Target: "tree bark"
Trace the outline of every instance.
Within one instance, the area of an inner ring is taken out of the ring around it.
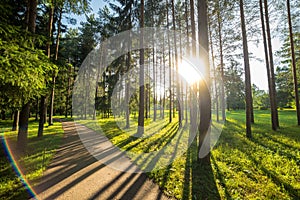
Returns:
[[[140,35],[140,58],[139,62],[140,66],[139,81],[139,108],[138,125],[137,136],[142,136],[144,133],[144,110],[145,104],[144,100],[145,96],[144,75],[144,49],[143,45],[144,41],[143,35],[144,19],[144,0],[141,0],[141,4],[140,15],[141,13],[140,22],[140,26],[141,30]]]
[[[70,66],[68,76],[68,85],[66,98],[65,109],[65,118],[69,117],[68,116],[69,104],[70,99],[71,83],[71,76],[72,66]]]
[[[220,56],[220,60],[221,82],[221,96],[222,114],[222,120],[225,121],[226,121],[225,105],[225,97],[224,80],[224,66],[223,45],[222,28],[221,22],[222,20],[220,13],[220,1],[218,0],[218,9],[217,13],[218,21],[218,32],[219,40]]]
[[[242,31],[243,45],[244,65],[245,73],[245,89],[246,113],[246,135],[248,138],[252,138],[251,125],[251,121],[252,121],[251,117],[252,103],[252,96],[251,83],[250,70],[249,57],[248,50],[247,37],[246,30],[244,13],[244,9],[243,0],[240,0],[240,5],[241,27]]]
[[[125,84],[125,104],[126,109],[125,113],[126,119],[126,124],[125,128],[130,128],[130,115],[129,104],[130,106],[129,97],[130,82],[130,78],[128,77],[126,77]],[[130,67],[131,54],[128,50],[126,63],[127,67],[127,72],[129,71]],[[129,47],[127,48],[130,48],[130,44]]]
[[[274,104],[274,101],[276,101],[276,99],[274,99],[272,83],[269,62],[269,56],[267,42],[265,26],[264,18],[263,5],[262,0],[260,0],[260,13],[261,17],[262,31],[263,41],[265,53],[265,57],[267,72],[268,82],[269,94],[271,110],[271,117],[272,129],[274,130],[278,129],[277,128],[275,117],[275,111],[273,110],[277,109]]]
[[[28,123],[30,108],[30,103],[28,102],[26,102],[22,107],[19,118],[19,124],[18,137],[17,142],[18,140],[18,147],[21,149],[19,150],[25,151],[27,144],[28,127]],[[29,8],[27,8],[28,13],[29,11],[28,20],[28,30],[33,34],[35,33],[36,25],[37,6],[38,2],[37,0],[29,0],[28,4]]]
[[[13,123],[12,130],[12,131],[16,131],[19,125],[19,116],[20,112],[21,111],[18,110],[14,111]]]
[[[176,24],[175,9],[174,0],[171,0],[172,6],[172,14],[173,32],[174,42],[175,60],[176,78],[176,92],[177,106],[179,121],[179,128],[183,127],[182,126],[182,117],[180,105],[181,100],[180,99],[180,83],[179,78],[178,65],[178,61],[177,44],[177,40],[175,31],[176,29]]]
[[[279,129],[279,123],[277,107],[276,96],[275,77],[274,71],[274,67],[273,58],[271,37],[270,28],[269,18],[268,9],[268,1],[266,0],[264,0],[266,25],[267,39],[268,45],[269,61],[269,65],[271,84],[271,91],[270,89],[272,100],[272,105],[273,105],[271,113],[273,117],[275,127],[272,129],[276,130],[278,127]],[[272,123],[273,125],[273,122]]]
[[[40,105],[40,117],[39,122],[38,133],[38,137],[42,137],[43,136],[43,132],[45,119],[46,106],[46,98],[45,96],[41,96]]]
[[[168,56],[169,72],[169,123],[173,122],[172,121],[172,75],[171,62],[172,64],[171,59],[171,52],[170,35],[168,31],[167,35],[168,45]],[[169,11],[168,0],[166,0],[166,4],[167,8],[166,7],[167,23],[167,29],[169,29]]]
[[[199,94],[200,106],[200,123],[198,128],[199,134],[198,159],[201,163],[210,164],[210,140],[211,118],[211,100],[209,88],[210,88],[210,72],[208,52],[209,50],[208,25],[207,4],[207,0],[198,0],[198,27],[199,45],[204,49],[200,49],[200,58],[203,60],[205,68],[204,76],[204,80],[200,80]]]
[[[156,104],[157,104],[156,100],[157,96],[156,85],[156,65],[155,52],[155,48],[153,47],[152,50],[152,60],[153,72],[152,70],[153,76],[153,121],[156,121],[157,115],[157,111]],[[153,46],[154,46],[154,34],[153,36]]]
[[[190,9],[191,21],[191,25],[192,41],[193,39],[192,44],[192,55],[195,56],[196,54],[196,32],[195,17],[194,1],[195,0],[190,0]]]
[[[17,142],[18,143],[18,147],[21,151],[25,151],[27,144],[28,127],[28,123],[30,108],[30,104],[29,102],[22,106],[22,108],[19,117],[19,126]]]
[[[214,52],[213,44],[212,40],[212,36],[211,23],[208,24],[209,28],[209,34],[210,42],[211,52],[212,64],[214,76],[214,83],[215,93],[216,109],[216,117],[218,123],[219,121],[219,101],[218,97],[217,82],[217,74],[215,65]]]
[[[295,51],[294,44],[293,33],[291,17],[290,6],[290,0],[287,0],[287,5],[288,19],[289,29],[290,43],[291,49],[292,63],[292,67],[294,83],[295,99],[296,110],[297,116],[297,123],[300,127],[300,112],[299,99],[298,86],[297,73],[296,64]]]
[[[35,33],[36,26],[36,22],[37,8],[38,1],[36,0],[28,0],[29,2],[29,7],[28,12],[29,10],[28,25],[28,29],[31,33]]]
[[[53,113],[54,106],[55,88],[56,79],[56,75],[54,71],[53,73],[52,78],[52,85],[50,97],[50,103],[49,118],[48,122],[49,126],[52,125],[53,125],[53,117],[54,111]],[[62,9],[60,9],[59,12],[59,18],[57,23],[58,23],[57,35],[55,49],[55,61],[59,60],[58,59],[59,45],[60,41],[61,29],[62,11]]]

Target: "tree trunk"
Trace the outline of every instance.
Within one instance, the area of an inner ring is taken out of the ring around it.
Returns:
[[[22,107],[19,118],[19,122],[18,139],[18,148],[20,148],[20,150],[25,151],[27,144],[28,127],[28,123],[30,108],[30,103],[28,102],[26,102]],[[35,33],[36,25],[37,6],[38,2],[37,0],[29,0],[28,4],[29,8],[27,8],[28,13],[29,11],[28,18],[28,26],[27,26],[29,31],[34,34]]]
[[[38,1],[36,0],[28,0],[29,2],[29,7],[28,12],[29,10],[28,25],[28,29],[31,33],[35,33],[36,26],[36,22],[37,8]]]
[[[45,96],[41,96],[40,105],[40,117],[38,131],[38,137],[42,137],[43,136],[43,132],[45,119],[46,106],[46,98]]]
[[[221,85],[220,83],[221,89],[221,94],[222,118],[223,121],[226,121],[225,104],[225,97],[224,80],[224,63],[223,58],[224,60],[223,51],[223,45],[222,32],[222,28],[221,21],[222,21],[220,13],[220,4],[219,0],[218,1],[218,9],[217,13],[218,17],[218,33],[219,39],[220,57],[220,62],[221,80]]]
[[[287,6],[288,18],[289,28],[290,44],[291,48],[292,64],[293,76],[294,82],[295,100],[296,109],[297,115],[297,123],[300,127],[300,110],[299,101],[298,84],[297,76],[296,63],[295,52],[294,43],[293,34],[291,18],[290,7],[290,0],[287,0]]]
[[[50,106],[49,119],[48,123],[50,125],[48,126],[53,125],[53,111],[54,103],[55,89],[56,77],[55,73],[53,73],[52,78],[52,85],[50,97]],[[59,46],[61,31],[61,27],[62,13],[62,9],[60,9],[59,12],[59,18],[57,23],[58,23],[57,35],[55,49],[55,61],[59,60],[58,59]]]
[[[30,109],[30,105],[29,102],[22,106],[22,107],[19,118],[19,126],[17,142],[18,142],[18,147],[21,151],[25,151],[27,144],[28,126],[28,122]]]
[[[4,120],[6,119],[5,111],[3,109],[1,112],[1,119]]]
[[[129,100],[129,96],[130,82],[130,78],[128,77],[126,77],[125,84],[125,105],[126,109],[125,113],[126,119],[126,127],[127,129],[130,128],[130,115],[129,104],[130,106]],[[130,68],[131,54],[128,50],[126,63],[127,67],[127,72],[128,72]],[[129,49],[131,45],[129,45],[128,47]]]
[[[39,100],[37,97],[36,102],[36,108],[35,117],[35,121],[38,121],[39,109]]]
[[[212,39],[212,36],[211,23],[209,23],[209,33],[210,41],[211,53],[212,63],[214,78],[215,97],[216,105],[216,117],[218,123],[219,121],[219,101],[218,97],[217,82],[217,74],[215,64],[214,55],[214,51]],[[225,110],[225,107],[224,108]]]
[[[21,111],[17,110],[15,111],[14,112],[14,116],[13,114],[14,118],[13,116],[13,122],[12,131],[16,131],[19,125],[19,116],[20,112]]]
[[[162,108],[163,106],[162,115],[162,119],[164,119],[165,115],[165,107],[166,91],[166,66],[165,51],[165,35],[163,35],[163,49],[162,51],[163,55],[162,53],[163,61],[163,86],[164,90],[163,95],[163,100],[162,105],[163,103]]]
[[[153,53],[152,56],[153,72],[152,70],[153,74],[153,121],[156,121],[157,116],[156,101],[157,92],[156,89],[156,64],[155,53],[155,49],[153,46],[152,50]],[[154,46],[154,34],[153,36],[153,44]]]
[[[187,54],[188,56],[190,52],[190,48],[189,35],[189,27],[188,12],[188,0],[185,0],[185,17],[186,33],[186,40],[187,38],[186,44],[187,50]]]
[[[144,100],[145,96],[144,75],[144,49],[143,45],[144,41],[143,35],[144,19],[144,0],[141,0],[140,25],[141,30],[140,35],[140,58],[139,62],[140,66],[139,81],[139,108],[138,125],[137,136],[142,136],[144,133],[144,109],[145,104]]]
[[[188,0],[185,0],[185,16],[186,32],[186,39],[187,39],[186,43],[187,51],[187,55],[191,54],[190,53],[191,48],[190,50],[189,32],[189,28],[188,11]],[[186,90],[185,103],[185,119],[187,125],[188,122],[188,85],[186,81],[185,83]]]
[[[241,27],[242,31],[243,45],[244,65],[245,71],[245,89],[246,113],[246,135],[248,138],[252,138],[251,125],[251,121],[252,121],[251,117],[252,103],[252,96],[251,83],[250,70],[249,57],[248,50],[247,37],[246,30],[244,13],[244,9],[243,0],[240,0],[240,5]]]
[[[276,96],[275,78],[274,71],[274,67],[273,58],[271,38],[270,27],[268,9],[268,4],[267,0],[264,0],[265,8],[266,29],[267,35],[268,46],[269,60],[270,79],[271,81],[271,88],[270,92],[271,92],[272,103],[273,107],[271,109],[272,118],[274,121],[274,125],[276,126],[272,129],[277,130],[275,129],[279,128],[279,123],[277,107]],[[273,125],[273,122],[272,123]]]
[[[190,10],[191,20],[191,24],[192,40],[193,40],[192,43],[192,55],[195,56],[196,54],[196,31],[195,18],[194,9],[195,11],[194,6],[194,0],[190,0]]]
[[[167,35],[168,45],[168,56],[169,72],[169,123],[173,122],[172,121],[172,77],[171,60],[171,52],[170,35],[168,31]],[[167,29],[169,29],[169,11],[168,0],[166,0],[166,4],[167,8],[166,7],[167,23]]]
[[[181,123],[182,125],[182,121],[185,119],[184,116],[184,96],[183,87],[183,83],[182,79],[179,79],[179,72],[177,72],[177,79],[180,84],[180,85],[179,89],[180,88],[179,92],[180,96],[179,107],[180,114],[179,112],[181,119]],[[181,23],[180,18],[178,22],[179,30],[179,45],[180,53],[179,60],[180,58],[180,63],[182,63],[182,58],[183,52],[182,45],[181,28]]]
[[[54,12],[54,7],[53,3],[54,4],[53,0],[51,0],[50,4],[49,5],[49,14],[48,29],[48,37],[46,46],[46,50],[48,58],[50,58],[51,54],[51,48],[50,50],[51,46],[52,34],[53,18]]]
[[[204,50],[200,49],[200,57],[203,60],[205,68],[204,80],[200,80],[199,94],[200,102],[200,122],[198,130],[199,130],[199,134],[198,159],[201,162],[205,164],[210,164],[210,140],[211,118],[211,101],[209,89],[210,79],[209,59],[208,54],[209,49],[208,26],[207,4],[206,0],[198,0],[198,32],[199,44]]]
[[[69,117],[68,116],[69,104],[70,99],[71,83],[71,76],[72,66],[70,66],[68,74],[68,85],[66,98],[65,109],[65,118]]]
[[[266,64],[268,80],[269,96],[270,100],[271,112],[271,117],[272,129],[275,130],[277,129],[276,121],[275,116],[275,109],[277,109],[274,104],[274,101],[276,101],[276,99],[274,99],[272,83],[271,76],[271,72],[269,64],[269,57],[266,34],[265,26],[263,9],[263,5],[262,0],[260,0],[260,10],[262,29],[263,41],[264,45],[265,55]]]
[[[178,67],[178,59],[177,46],[176,42],[177,40],[175,30],[176,30],[176,26],[175,9],[174,0],[171,0],[172,6],[172,13],[173,31],[174,42],[175,60],[176,78],[176,93],[177,101],[176,99],[177,105],[178,114],[179,120],[179,128],[183,127],[182,126],[182,117],[180,105],[180,86]]]

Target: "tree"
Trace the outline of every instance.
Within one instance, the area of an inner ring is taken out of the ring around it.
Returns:
[[[208,26],[207,4],[207,0],[198,0],[198,35],[200,48],[200,57],[203,61],[205,68],[206,75],[204,73],[204,79],[200,81],[199,91],[200,109],[200,114],[199,135],[198,158],[199,161],[206,164],[210,164],[210,139],[211,117],[211,101],[209,89],[210,87],[210,71],[208,53],[209,49]],[[201,150],[204,150],[205,153],[202,156]]]
[[[20,117],[19,122],[18,139],[18,143],[19,147],[23,149],[24,148],[26,147],[28,131],[28,121],[30,109],[30,104],[31,103],[27,102],[22,106],[21,111],[19,117]],[[33,34],[35,33],[36,27],[37,6],[38,3],[37,0],[29,0],[28,2],[28,6],[27,10],[28,14],[28,25],[27,27],[30,33],[31,32]]]
[[[252,98],[251,81],[250,72],[249,55],[248,50],[247,37],[245,21],[244,10],[243,0],[238,1],[241,3],[239,4],[240,8],[241,24],[243,43],[244,65],[245,73],[245,91],[246,111],[246,135],[248,138],[252,138],[251,126],[251,122],[254,121],[252,114],[253,113]]]
[[[252,86],[253,102],[253,107],[256,108],[263,110],[270,108],[270,103],[269,96],[264,90],[260,90],[254,83]]]
[[[277,67],[276,71],[276,75],[277,95],[277,103],[280,108],[285,108],[289,107],[291,108],[293,104],[294,95],[293,94],[293,85],[294,87],[293,80],[292,69],[286,66],[282,66],[284,67]]]
[[[262,0],[260,0],[259,5],[260,3],[260,13],[261,17],[262,31],[263,41],[265,53],[265,59],[267,71],[268,81],[269,90],[269,94],[271,109],[271,115],[272,129],[275,130],[279,127],[278,120],[278,116],[276,100],[276,93],[275,84],[273,84],[274,78],[274,67],[270,68],[271,63],[273,67],[273,59],[269,63],[269,56],[271,55],[270,59],[271,57],[272,59],[272,54],[271,49],[269,49],[268,50],[266,32],[265,25],[263,9],[263,5]],[[271,47],[270,33],[270,30],[269,25],[268,25],[268,29],[267,27],[269,42],[268,40],[269,48]],[[265,16],[267,20],[269,18],[266,11]],[[267,3],[266,5],[265,3],[265,7],[268,7]],[[268,8],[264,9],[268,11]],[[270,22],[266,20],[268,24]]]
[[[34,98],[43,94],[45,87],[45,83],[48,78],[48,73],[57,67],[51,63],[41,49],[36,48],[34,44],[41,41],[39,35],[34,35],[35,29],[36,10],[37,2],[30,1],[30,7],[26,8],[29,13],[30,11],[28,22],[28,28],[29,32],[15,25],[13,21],[9,20],[11,16],[11,13],[7,13],[6,18],[2,18],[0,25],[2,30],[1,35],[0,45],[2,53],[0,57],[0,78],[1,82],[0,87],[0,93],[8,98],[11,105],[13,107],[17,110],[21,108],[19,123],[18,140],[18,146],[21,150],[25,150],[28,131],[28,122],[30,102]]]
[[[139,63],[140,67],[139,78],[139,106],[138,125],[137,136],[140,136],[144,134],[144,108],[145,110],[144,101],[145,94],[144,77],[144,53],[143,44],[144,40],[143,36],[144,18],[144,0],[141,0],[140,9],[140,52],[140,58]]]
[[[295,97],[295,101],[297,116],[297,123],[300,127],[300,113],[299,96],[298,85],[297,74],[296,65],[295,50],[294,45],[293,32],[291,19],[290,4],[290,0],[287,0],[287,9],[288,17],[289,31],[290,45],[291,49],[292,65],[293,75],[294,85]]]
[[[226,120],[225,107],[225,93],[224,84],[224,62],[223,49],[223,45],[222,28],[222,21],[223,21],[221,16],[220,5],[220,0],[218,0],[217,7],[217,13],[218,31],[219,41],[220,59],[220,64],[221,82],[221,104],[222,116],[222,120],[224,121]]]
[[[278,128],[279,128],[279,123],[277,107],[276,98],[276,92],[275,81],[274,68],[273,57],[272,46],[270,29],[269,14],[268,8],[268,4],[267,0],[264,0],[265,15],[266,25],[267,38],[268,50],[268,56],[269,64],[267,65],[269,72],[269,89],[271,106],[272,124],[272,129],[275,130]],[[262,4],[260,7],[261,7],[262,10]],[[262,24],[264,23],[262,20]],[[266,47],[265,50],[266,52]]]
[[[237,66],[240,65],[236,62],[232,62],[229,66],[225,72],[224,80],[224,84],[226,89],[226,95],[227,99],[226,100],[227,104],[227,108],[228,110],[232,110],[245,109],[245,84],[242,78],[243,73],[241,69]]]
[[[182,127],[182,113],[180,106],[180,85],[179,81],[178,64],[178,59],[177,44],[176,32],[175,34],[176,26],[175,9],[175,7],[174,0],[171,0],[172,11],[172,15],[173,31],[174,42],[175,60],[175,65],[177,77],[176,78],[176,89],[177,105],[179,120],[179,127]]]
[[[49,4],[49,14],[47,32],[48,32],[47,35],[46,54],[47,56],[50,60],[51,53],[51,49],[50,49],[52,37],[53,31],[52,33],[53,23],[54,8],[54,4],[53,0],[51,0]],[[46,101],[46,96],[44,95],[42,95],[40,99],[40,111],[38,133],[38,137],[42,137],[43,135],[44,124],[46,119],[46,112],[47,106]],[[52,125],[52,116],[53,108],[54,107],[50,108],[49,119],[49,125]]]

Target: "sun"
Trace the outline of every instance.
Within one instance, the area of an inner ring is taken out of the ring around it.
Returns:
[[[179,63],[178,68],[178,73],[182,76],[184,80],[188,82],[189,85],[191,85],[197,82],[202,79],[202,77],[199,71],[193,65],[188,62],[184,60],[183,60]]]

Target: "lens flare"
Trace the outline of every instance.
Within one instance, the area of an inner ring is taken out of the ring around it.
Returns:
[[[12,165],[13,169],[21,182],[23,186],[24,186],[31,198],[32,199],[36,199],[37,196],[35,192],[31,186],[30,185],[29,181],[26,179],[21,167],[18,162],[17,159],[16,155],[13,153],[13,149],[11,143],[10,145],[9,139],[5,137],[4,133],[3,132],[2,144],[4,148],[5,152],[6,155],[9,160],[10,164]]]

